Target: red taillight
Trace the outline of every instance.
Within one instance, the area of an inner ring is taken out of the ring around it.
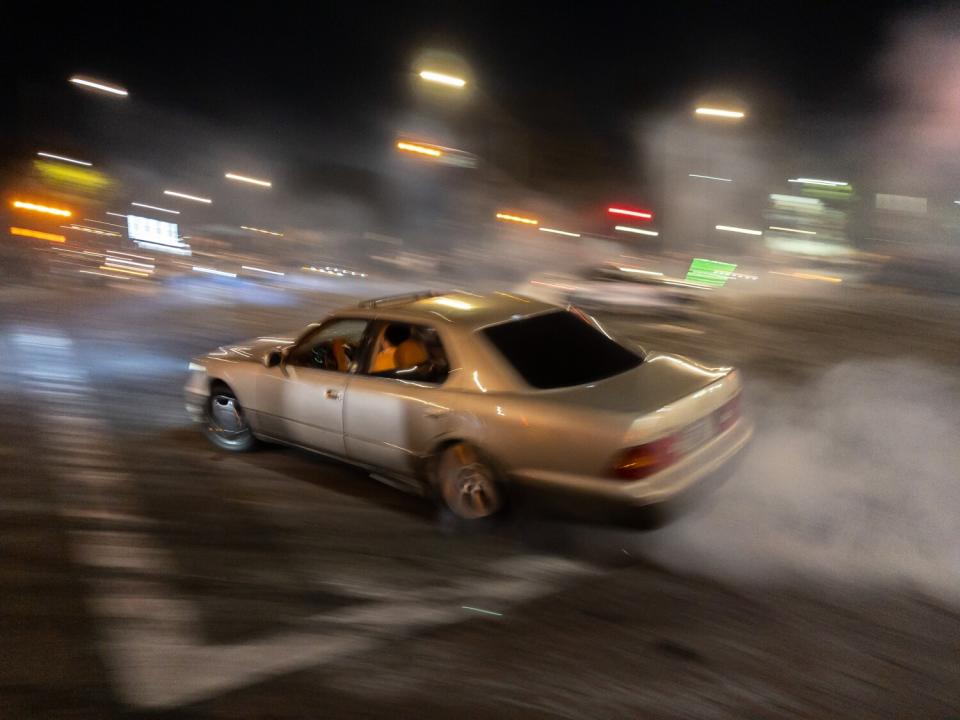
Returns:
[[[731,427],[741,418],[741,398],[738,394],[712,413],[685,427],[677,433],[646,444],[628,448],[619,454],[613,465],[612,474],[615,478],[626,480],[642,479],[664,469],[700,447]]]
[[[674,436],[667,436],[656,441],[624,450],[618,457],[614,464],[613,471],[613,477],[625,480],[632,480],[645,478],[663,469],[673,463],[676,458],[673,450]]]

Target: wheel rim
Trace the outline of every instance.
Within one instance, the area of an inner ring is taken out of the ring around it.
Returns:
[[[222,394],[211,397],[208,426],[211,432],[222,442],[229,445],[235,445],[240,444],[246,439],[249,429],[238,402],[233,396]]]
[[[458,516],[467,519],[477,519],[493,515],[500,509],[502,502],[501,494],[491,471],[475,459],[470,452],[457,447],[455,462],[448,470],[443,489],[444,500],[449,508]]]

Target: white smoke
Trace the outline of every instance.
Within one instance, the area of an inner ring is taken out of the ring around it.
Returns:
[[[960,593],[960,398],[960,381],[945,370],[910,360],[883,360],[839,365],[808,385],[790,390],[770,386],[753,388],[750,399],[757,425],[756,437],[743,457],[739,472],[698,510],[661,529],[647,533],[609,532],[601,542],[616,544],[631,555],[649,558],[668,568],[740,583],[778,583],[803,578],[842,585],[872,583],[905,585],[948,596]]]

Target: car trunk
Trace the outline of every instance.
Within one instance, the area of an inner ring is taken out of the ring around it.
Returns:
[[[731,368],[709,368],[682,357],[658,353],[649,353],[643,363],[628,371],[596,382],[569,388],[544,391],[544,395],[551,399],[568,405],[636,416],[651,413],[707,387],[730,374]],[[704,412],[709,412],[710,407],[705,406]]]

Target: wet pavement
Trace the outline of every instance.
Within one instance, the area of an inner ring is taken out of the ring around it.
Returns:
[[[608,717],[674,718],[903,717],[948,718],[960,715],[960,557],[952,540],[960,528],[960,498],[955,487],[960,305],[948,299],[866,290],[839,297],[723,297],[688,319],[605,317],[618,335],[643,345],[743,367],[759,432],[740,473],[693,513],[664,530],[642,533],[568,523],[535,515],[514,517],[490,533],[450,533],[424,501],[380,484],[358,468],[276,446],[246,455],[227,455],[208,445],[186,418],[180,395],[188,358],[226,341],[301,327],[340,303],[352,293],[287,293],[254,286],[196,282],[163,286],[10,292],[0,296],[0,423],[0,638],[0,716],[13,718]]]

